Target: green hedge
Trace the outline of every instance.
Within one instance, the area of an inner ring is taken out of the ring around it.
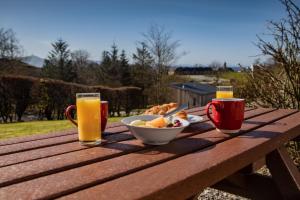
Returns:
[[[101,92],[101,99],[109,101],[109,107],[110,115],[120,114],[121,110],[128,114],[134,109],[139,107],[140,103],[141,92],[140,88],[134,87],[127,87],[113,88],[102,86],[89,86],[78,84],[65,82],[58,80],[28,77],[26,76],[12,76],[7,75],[5,76],[0,76],[0,116],[2,121],[5,122],[16,120],[20,121],[25,111],[29,108],[35,112],[41,119],[45,118],[49,119],[64,119],[64,111],[68,104],[75,104],[76,93],[95,92]]]

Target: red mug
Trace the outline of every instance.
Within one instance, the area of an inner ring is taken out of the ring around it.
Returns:
[[[108,117],[108,101],[101,101],[101,109],[100,107],[101,115],[100,117],[101,121],[101,131],[103,132],[105,129],[107,123]],[[67,107],[65,111],[65,114],[68,120],[69,119],[74,125],[78,126],[78,124],[72,117],[70,113],[71,111],[76,109],[76,107],[75,105],[71,105]]]
[[[218,131],[225,133],[235,133],[239,131],[241,127],[244,120],[244,112],[245,104],[244,99],[234,98],[215,98],[217,99],[212,99],[212,102],[208,103],[206,106],[206,113],[208,117],[213,123]],[[212,108],[212,114],[211,116],[209,110],[211,106]]]

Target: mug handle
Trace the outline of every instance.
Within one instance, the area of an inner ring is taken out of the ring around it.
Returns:
[[[76,109],[76,106],[75,105],[71,105],[67,107],[65,111],[65,115],[69,121],[70,120],[75,126],[78,126],[78,123],[72,118],[70,113],[71,111]]]
[[[212,102],[209,102],[206,106],[206,114],[208,118],[212,121],[214,125],[216,125],[216,121],[211,117],[210,112],[209,110],[211,106],[214,106],[216,110],[218,105]]]

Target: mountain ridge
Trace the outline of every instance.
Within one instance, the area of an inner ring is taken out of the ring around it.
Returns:
[[[21,61],[31,66],[38,67],[38,68],[42,68],[44,64],[45,59],[44,59],[32,54],[33,55],[23,57],[22,59],[21,57]]]

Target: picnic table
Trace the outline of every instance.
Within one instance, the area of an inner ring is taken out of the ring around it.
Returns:
[[[0,141],[0,199],[50,199],[54,198],[67,199],[162,199],[190,199],[207,187],[213,187],[252,198],[271,199],[299,199],[300,178],[299,172],[288,156],[284,144],[300,135],[300,112],[295,110],[264,108],[245,108],[245,120],[239,133],[230,135],[217,132],[211,122],[205,117],[205,107],[190,108],[187,113],[204,116],[204,121],[192,125],[179,134],[176,139],[167,145],[157,146],[146,145],[135,139],[125,126],[119,123],[109,124],[103,136],[103,141],[101,146],[91,148],[82,146],[78,143],[77,130],[73,130],[64,132],[32,136]],[[265,162],[273,177],[266,177],[253,172]]]

